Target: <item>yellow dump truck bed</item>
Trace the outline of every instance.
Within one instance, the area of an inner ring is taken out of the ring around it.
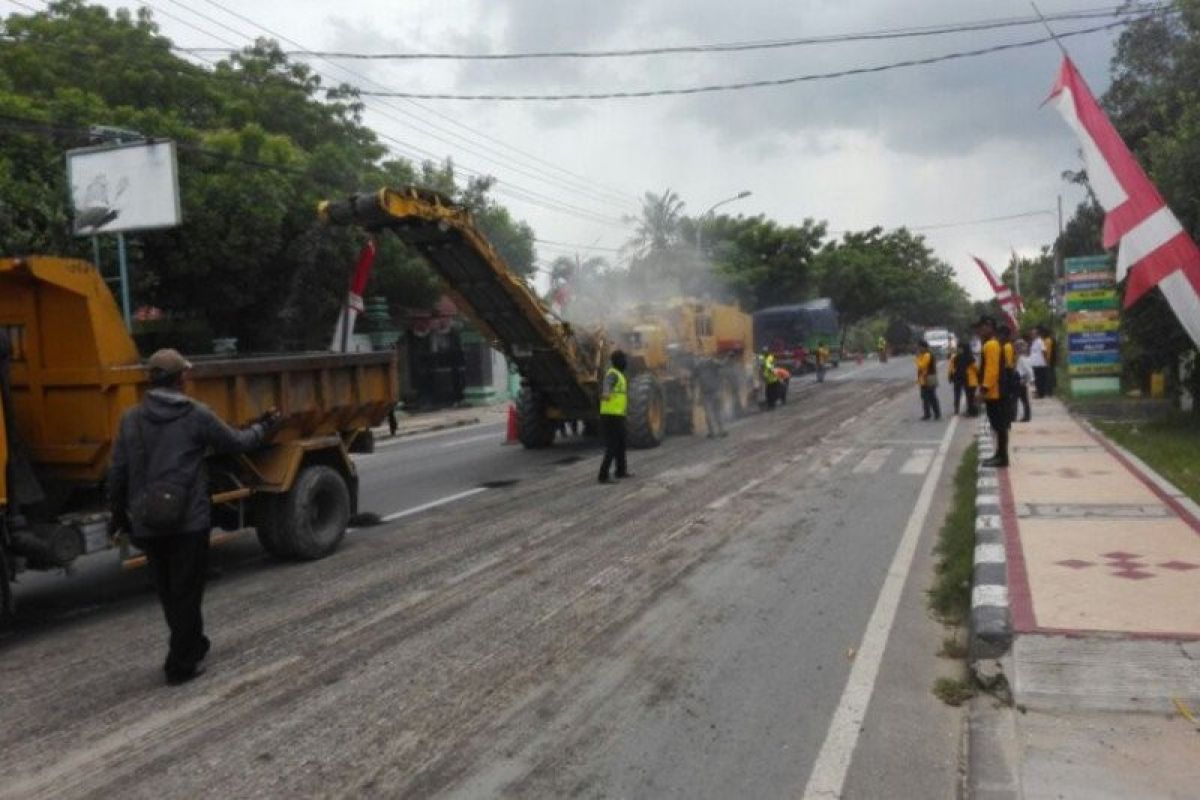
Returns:
[[[121,414],[138,401],[146,386],[140,357],[107,286],[92,265],[78,260],[38,257],[0,259],[0,324],[12,342],[11,389],[16,431],[41,478],[90,485],[103,480]],[[398,398],[397,374],[394,352],[354,354],[309,353],[231,358],[197,357],[185,391],[208,405],[228,423],[241,426],[271,408],[278,408],[286,417],[276,443],[339,435],[345,436],[380,423]]]

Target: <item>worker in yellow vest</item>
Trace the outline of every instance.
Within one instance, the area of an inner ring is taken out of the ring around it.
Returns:
[[[1002,383],[1004,371],[1002,344],[996,337],[996,325],[992,317],[982,317],[977,326],[979,337],[983,341],[981,359],[982,364],[980,388],[990,426],[995,434],[995,450],[991,457],[982,462],[985,467],[1008,467],[1008,437],[1012,420],[1011,403],[1003,392]]]
[[[830,358],[830,351],[825,342],[821,339],[816,350],[816,360],[817,382],[823,382],[825,374]]]
[[[766,406],[767,410],[774,410],[775,406],[779,399],[781,385],[779,376],[776,372],[775,358],[768,347],[764,347],[761,356],[761,374],[764,382]]]
[[[605,445],[605,453],[601,464],[598,481],[603,484],[612,482],[608,472],[615,461],[615,477],[619,479],[632,476],[627,470],[626,453],[626,422],[628,403],[627,357],[622,350],[614,350],[610,356],[611,366],[607,371],[602,386],[600,405],[600,426]]]

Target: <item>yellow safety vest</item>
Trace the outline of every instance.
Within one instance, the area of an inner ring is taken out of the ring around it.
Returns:
[[[768,384],[772,384],[778,382],[779,378],[775,371],[775,360],[773,354],[767,354],[763,360],[763,373],[764,379]]]
[[[614,385],[607,399],[601,399],[600,410],[601,415],[625,417],[627,413],[628,398],[627,393],[627,381],[623,373],[615,368],[610,367],[606,374],[615,376]]]

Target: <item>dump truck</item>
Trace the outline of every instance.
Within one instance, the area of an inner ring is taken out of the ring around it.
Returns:
[[[107,534],[104,483],[121,417],[148,389],[142,361],[107,285],[91,263],[59,257],[0,258],[0,586],[3,611],[13,611],[12,582],[21,571],[68,568],[80,556],[114,547]],[[184,389],[232,426],[243,426],[272,408],[282,413],[281,428],[267,445],[241,456],[210,456],[209,468],[216,538],[253,529],[266,551],[281,557],[316,560],[337,548],[357,507],[358,477],[348,453],[371,448],[370,428],[380,423],[398,398],[397,366],[393,352],[353,354],[306,353],[225,358],[195,357]],[[118,545],[126,564],[136,564],[141,557],[125,542]]]
[[[371,232],[390,231],[425,258],[458,308],[490,342],[507,356],[523,378],[516,404],[519,440],[529,449],[550,446],[560,420],[580,420],[589,428],[598,420],[600,386],[611,349],[619,345],[630,350],[628,428],[630,446],[644,448],[658,446],[669,429],[690,432],[698,401],[689,371],[696,356],[705,351],[728,358],[732,377],[731,408],[738,407],[752,335],[750,318],[731,306],[712,307],[692,302],[647,311],[609,328],[578,329],[555,314],[520,277],[513,273],[477,227],[469,211],[440,193],[415,186],[361,194],[320,204],[319,215],[327,224],[358,225]]]

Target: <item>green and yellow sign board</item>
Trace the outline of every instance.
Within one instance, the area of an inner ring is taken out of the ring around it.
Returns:
[[[1067,364],[1074,396],[1096,395],[1119,392],[1121,375],[1119,300],[1111,258],[1107,255],[1065,259],[1064,293],[1067,312],[1068,351]]]

